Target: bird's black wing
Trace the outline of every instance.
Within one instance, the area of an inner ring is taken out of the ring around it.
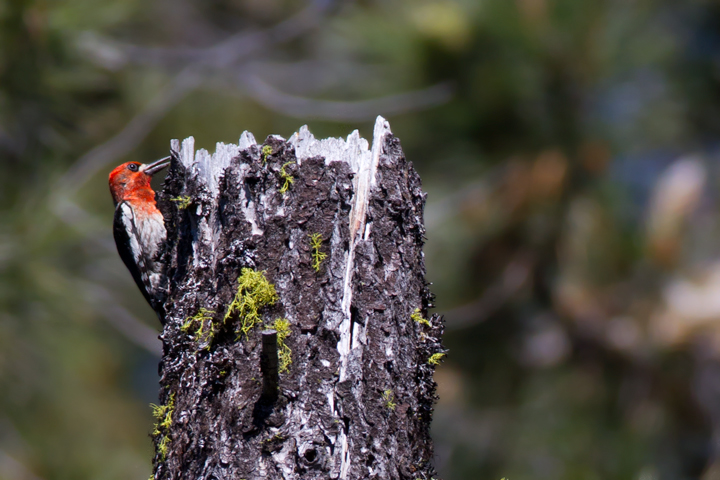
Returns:
[[[143,250],[135,220],[133,210],[127,202],[120,202],[115,209],[113,234],[119,255],[130,272],[138,287],[152,308],[157,311],[155,303],[149,292],[151,288],[148,276],[148,271],[147,267],[149,263],[146,254]],[[137,252],[137,256],[133,254],[133,251]]]

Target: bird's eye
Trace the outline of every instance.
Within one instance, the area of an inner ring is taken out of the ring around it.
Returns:
[[[138,170],[138,165],[134,163],[130,163],[127,168],[132,171],[135,172],[139,171]]]

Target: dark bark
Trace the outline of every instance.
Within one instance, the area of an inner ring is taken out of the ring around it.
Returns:
[[[435,392],[430,357],[441,352],[442,319],[427,315],[433,299],[427,287],[422,250],[424,197],[419,178],[384,119],[378,118],[372,148],[355,132],[346,139],[315,140],[305,127],[287,141],[271,135],[261,147],[245,132],[238,145],[219,145],[212,159],[204,149],[194,153],[193,138],[172,145],[177,153],[159,198],[168,230],[168,244],[163,256],[171,283],[166,308],[158,425],[153,435],[156,446],[155,479],[429,479],[432,474],[432,444],[428,434]],[[274,287],[278,297],[258,310],[263,322],[239,335],[240,326],[249,319],[240,309],[231,309],[243,271],[262,273]],[[290,348],[292,363],[280,374],[277,395],[262,394],[273,372],[261,366],[262,331],[278,318],[289,320],[289,337],[278,328],[278,350]],[[288,174],[294,179],[282,193]]]

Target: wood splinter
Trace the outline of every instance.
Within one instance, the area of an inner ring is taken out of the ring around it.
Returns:
[[[272,329],[262,331],[261,371],[263,376],[263,390],[262,397],[273,402],[278,397],[279,383],[279,367],[277,337],[277,331]]]

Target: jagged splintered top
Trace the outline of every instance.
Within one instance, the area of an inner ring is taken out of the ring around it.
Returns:
[[[368,141],[360,136],[358,130],[353,131],[345,140],[341,138],[316,139],[306,125],[291,136],[287,143],[294,146],[299,165],[304,159],[315,157],[324,157],[326,164],[338,161],[347,163],[358,178],[357,190],[359,194],[374,184],[375,171],[385,136],[391,133],[389,122],[378,115],[374,128],[372,148],[369,148]],[[237,145],[217,142],[215,154],[210,155],[206,149],[194,150],[194,137],[185,138],[181,144],[178,139],[170,141],[172,150],[179,153],[181,162],[188,171],[195,175],[198,180],[205,185],[215,198],[218,194],[219,179],[234,158],[242,152],[258,144],[252,133],[244,131],[241,136]],[[283,137],[273,136],[284,141]]]

